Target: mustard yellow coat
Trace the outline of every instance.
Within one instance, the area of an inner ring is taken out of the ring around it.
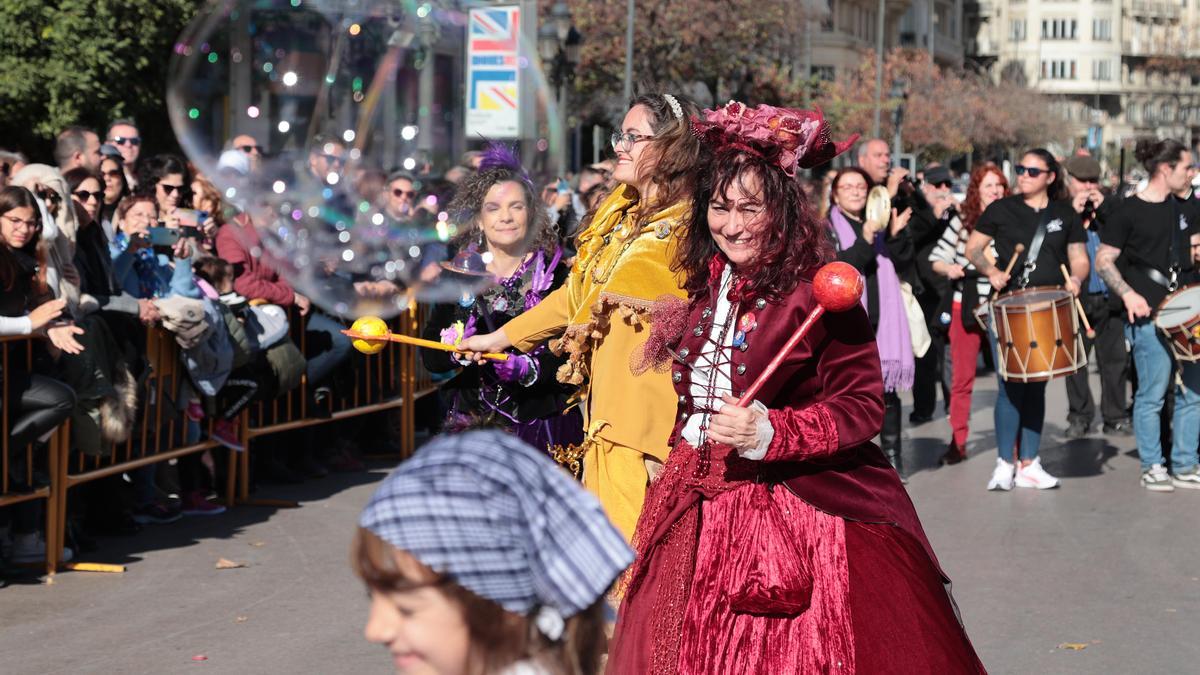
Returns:
[[[560,381],[579,385],[585,425],[584,485],[598,496],[611,520],[631,539],[641,509],[648,480],[645,456],[664,462],[669,449],[668,440],[675,419],[677,403],[668,368],[652,366],[643,352],[655,315],[687,300],[678,277],[669,269],[682,233],[682,220],[691,206],[679,203],[645,219],[636,236],[629,236],[637,212],[633,189],[622,184],[599,207],[588,228],[580,237],[579,254],[567,281],[535,307],[505,324],[503,331],[519,350],[528,351],[552,337],[551,348],[568,353],[569,360],[557,373]]]

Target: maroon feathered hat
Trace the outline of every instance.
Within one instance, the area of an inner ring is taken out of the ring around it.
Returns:
[[[858,133],[841,142],[831,141],[829,126],[819,109],[813,110],[790,109],[764,105],[749,108],[740,102],[731,101],[721,108],[703,111],[700,118],[692,117],[692,129],[699,138],[715,150],[729,146],[760,156],[774,163],[789,176],[794,176],[797,167],[808,169],[825,163],[847,150],[859,137]]]

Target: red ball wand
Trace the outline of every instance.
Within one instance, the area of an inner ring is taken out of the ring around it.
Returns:
[[[840,312],[847,311],[860,301],[864,288],[863,276],[852,266],[843,262],[833,262],[825,265],[818,271],[813,280],[813,293],[818,305],[774,357],[768,365],[739,400],[738,406],[747,407],[772,375],[780,366],[786,357],[806,335],[813,325],[826,311]]]

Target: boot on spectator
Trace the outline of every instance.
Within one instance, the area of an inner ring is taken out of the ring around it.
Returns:
[[[182,501],[182,514],[190,516],[207,516],[223,514],[227,508],[209,500],[207,491],[198,489],[190,492],[184,495]]]
[[[11,561],[16,564],[30,564],[44,561],[46,557],[46,541],[42,532],[36,531],[28,533],[14,533],[12,540],[12,550]],[[68,547],[64,547],[60,560],[64,562],[70,562],[74,557],[74,552]]]

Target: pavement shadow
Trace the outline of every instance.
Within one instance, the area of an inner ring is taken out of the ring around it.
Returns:
[[[153,551],[193,546],[205,540],[234,538],[250,526],[271,519],[281,508],[272,506],[238,505],[222,514],[198,517],[185,517],[174,523],[162,525],[147,525],[137,534],[119,537],[96,536],[97,550],[78,556],[78,561],[93,561],[114,564],[132,564],[143,559],[144,554]],[[317,502],[362,484],[378,482],[395,466],[395,462],[383,461],[371,461],[365,471],[348,473],[334,473],[324,478],[308,480],[296,485],[261,485],[252,491],[251,497],[290,500],[297,502],[300,508],[306,508],[306,502]]]
[[[1108,461],[1119,454],[1119,449],[1110,444],[1103,438],[1081,438],[1058,443],[1044,444],[1039,453],[1044,467],[1051,475],[1063,478],[1077,478],[1097,476],[1114,469]]]

